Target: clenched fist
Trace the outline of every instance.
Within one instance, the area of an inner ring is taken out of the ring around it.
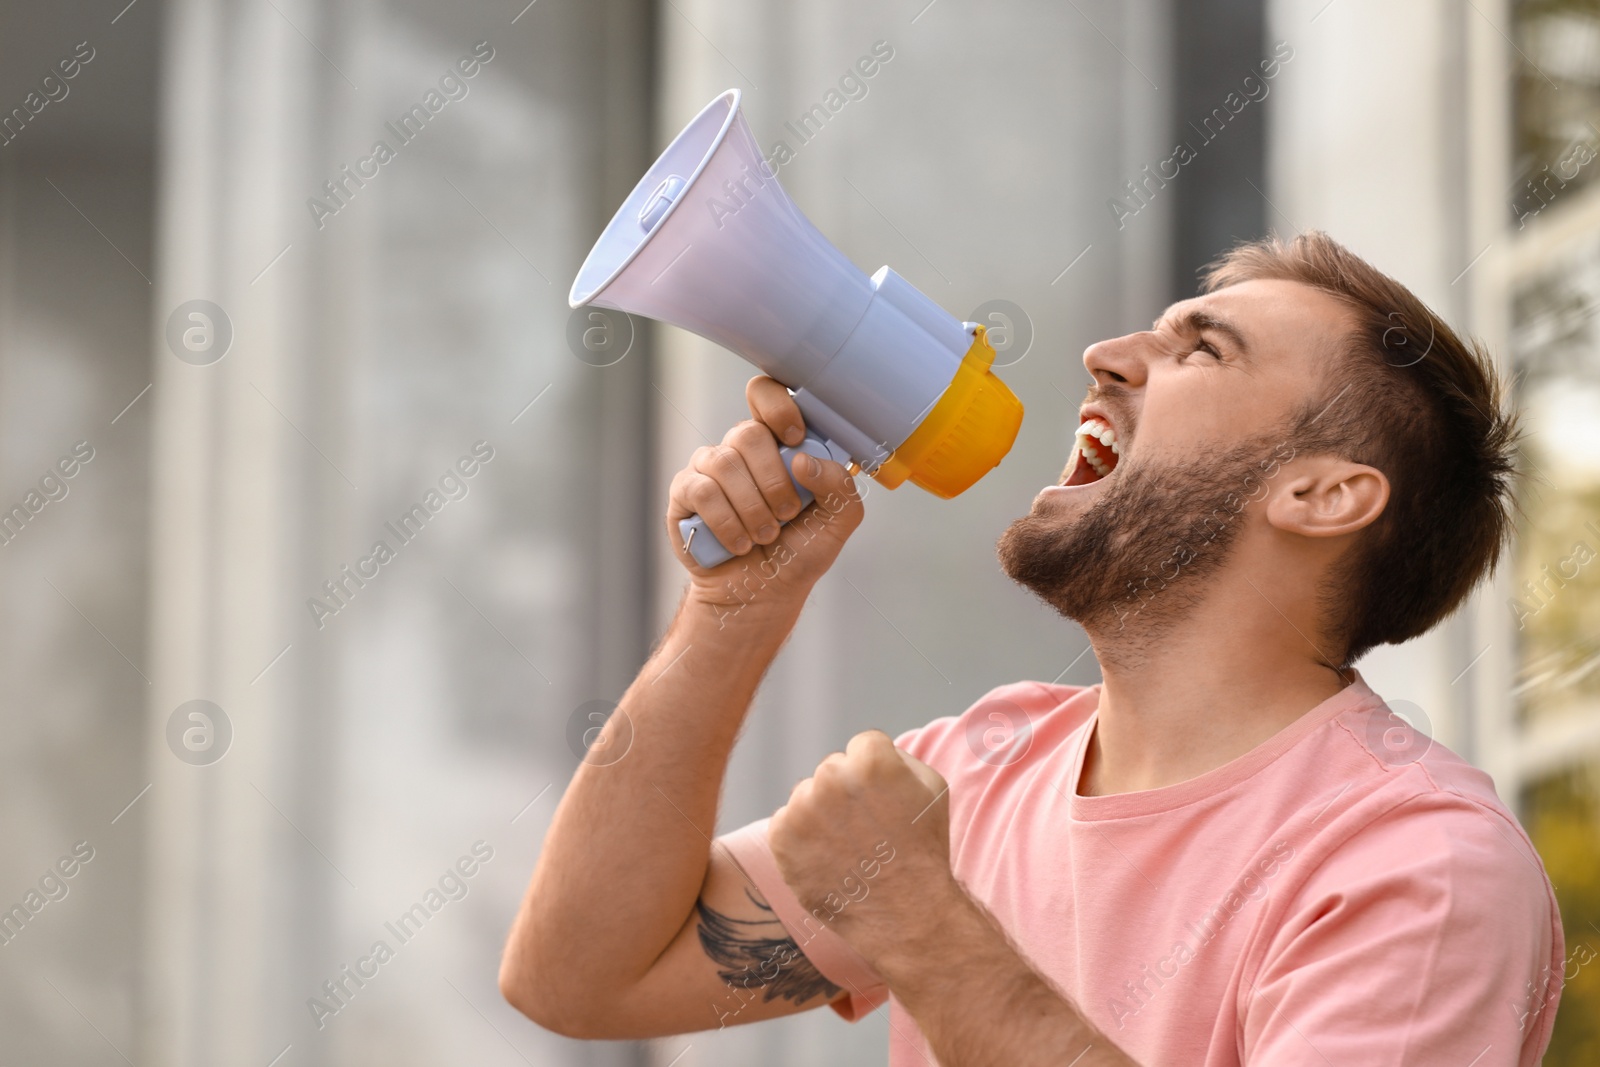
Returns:
[[[768,828],[768,842],[784,880],[813,915],[827,916],[834,929],[871,961],[876,946],[897,940],[910,926],[940,912],[957,886],[950,868],[948,790],[945,781],[934,769],[896,748],[885,733],[873,729],[854,736],[844,752],[825,757],[812,776],[796,785],[787,803],[772,816]]]

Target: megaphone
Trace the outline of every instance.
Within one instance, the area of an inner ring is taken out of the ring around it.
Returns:
[[[869,278],[823,236],[783,191],[740,110],[741,92],[731,88],[702,109],[647,171],[604,230],[578,272],[568,299],[572,309],[592,304],[679,325],[729,349],[790,389],[808,430],[803,444],[779,449],[787,466],[798,451],[844,463],[892,489],[908,480],[943,498],[959,495],[1000,462],[1014,441],[1024,412],[1020,401],[990,369],[995,356],[981,324],[959,321],[885,265]],[[686,548],[700,565],[710,568],[733,557],[697,515],[679,523]],[[803,506],[812,498],[797,482]]]

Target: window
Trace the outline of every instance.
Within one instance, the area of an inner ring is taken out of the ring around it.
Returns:
[[[1545,1062],[1554,1065],[1600,1063],[1600,869],[1594,862],[1594,842],[1600,838],[1600,417],[1600,182],[1600,5],[1570,0],[1528,0],[1515,7],[1514,175],[1509,201],[1516,247],[1510,261],[1510,351],[1525,419],[1523,511],[1508,603],[1508,624],[1519,648],[1514,694],[1520,737],[1516,794],[1524,823],[1541,854],[1560,901],[1568,953],[1556,1030]]]

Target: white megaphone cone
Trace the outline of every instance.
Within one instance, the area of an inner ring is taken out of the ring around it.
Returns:
[[[598,305],[665,321],[697,333],[738,354],[791,389],[808,427],[805,444],[780,450],[788,464],[797,450],[851,464],[892,489],[908,479],[941,497],[955,496],[973,484],[1008,452],[1021,422],[1022,405],[990,369],[994,354],[980,325],[958,321],[886,266],[869,279],[821,234],[787,196],[765,161],[741,112],[739,90],[722,93],[696,116],[645,174],[603,232],[578,273],[569,296],[570,306]],[[712,567],[733,557],[694,515],[680,523],[686,547],[702,566]],[[803,505],[812,497],[797,484]]]

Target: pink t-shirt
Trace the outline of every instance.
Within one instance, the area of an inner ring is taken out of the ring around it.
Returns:
[[[1549,1040],[1559,993],[1564,947],[1557,904],[1538,855],[1484,773],[1410,730],[1360,679],[1262,744],[1222,767],[1174,786],[1118,795],[1076,796],[1086,741],[1094,729],[1100,689],[1022,682],[996,688],[966,712],[905,733],[895,743],[939,771],[950,784],[952,866],[961,883],[989,908],[1029,960],[1127,1053],[1144,1066],[1451,1064],[1457,1067],[1537,1064]],[[935,1061],[914,1021],[849,944],[805,911],[776,871],[762,819],[722,839],[820,972],[851,994],[833,1007],[852,1021],[891,1000],[890,1067],[923,1067]],[[954,958],[928,965],[960,967]]]

